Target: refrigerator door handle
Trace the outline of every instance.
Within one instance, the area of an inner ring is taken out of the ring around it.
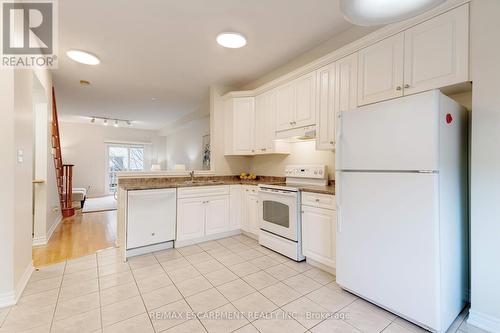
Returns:
[[[335,177],[335,194],[336,204],[337,224],[337,233],[341,233],[342,232],[342,228],[341,207],[341,201],[340,178],[341,172],[336,172]]]
[[[341,170],[342,169],[341,164],[341,156],[340,158],[341,152],[341,147],[342,127],[342,114],[340,111],[337,115],[336,128],[335,149],[335,165],[337,170]]]

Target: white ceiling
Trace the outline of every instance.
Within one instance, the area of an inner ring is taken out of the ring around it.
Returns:
[[[59,30],[60,36],[59,67],[54,74],[59,113],[62,120],[74,120],[81,116],[97,116],[137,120],[134,126],[139,128],[158,129],[180,117],[196,110],[202,101],[208,97],[209,85],[219,84],[237,87],[254,80],[350,27],[340,13],[337,0],[104,0],[59,0]],[[215,41],[216,34],[225,31],[236,31],[245,35],[249,41],[246,47],[234,50],[222,48]],[[86,50],[99,56],[101,64],[97,66],[88,66],[76,63],[66,57],[66,51],[72,48]],[[90,81],[91,86],[83,87],[78,82],[82,79]]]

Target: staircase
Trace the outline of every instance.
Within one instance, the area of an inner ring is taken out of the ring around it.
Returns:
[[[63,164],[61,150],[60,137],[58,121],[55,91],[54,87],[52,87],[52,124],[51,128],[52,148],[52,153],[54,161],[54,165],[56,174],[56,181],[59,197],[60,205],[63,217],[70,217],[75,214],[75,210],[72,206],[72,181],[73,165],[67,164]]]

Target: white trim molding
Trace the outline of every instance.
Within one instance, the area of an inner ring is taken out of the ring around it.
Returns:
[[[26,268],[16,286],[14,290],[6,293],[0,294],[0,308],[11,306],[16,304],[20,298],[34,270],[33,262],[31,261]]]
[[[469,317],[467,321],[468,324],[487,331],[493,333],[500,333],[500,318],[496,318],[486,314],[478,312],[472,309],[471,309],[469,313]]]
[[[56,220],[52,225],[48,232],[47,232],[45,236],[42,236],[33,238],[32,246],[41,246],[46,245],[51,238],[57,227],[61,222],[62,220],[62,215],[59,214]]]

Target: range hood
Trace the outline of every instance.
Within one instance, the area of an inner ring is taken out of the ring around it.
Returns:
[[[304,127],[287,130],[281,131],[276,132],[276,140],[280,141],[293,143],[294,142],[300,142],[304,141],[315,140],[316,136],[316,126],[308,126]]]

